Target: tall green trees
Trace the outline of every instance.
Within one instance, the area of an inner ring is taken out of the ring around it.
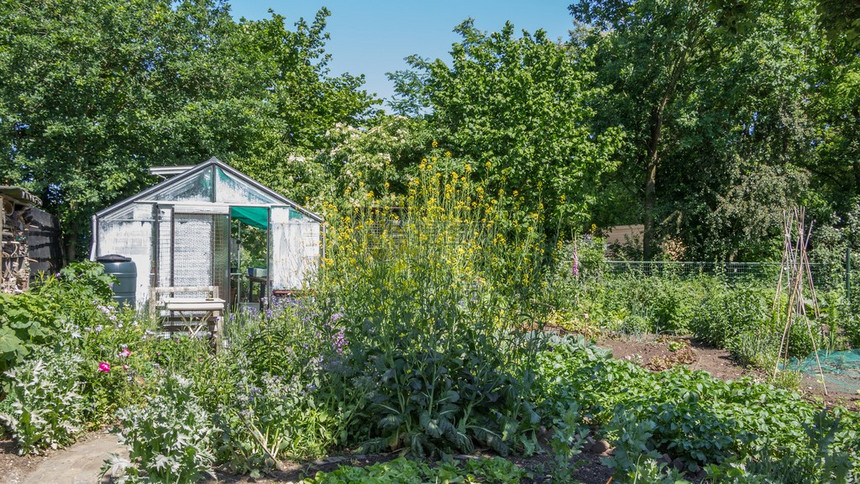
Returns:
[[[597,131],[591,129],[590,122],[595,113],[589,104],[603,92],[594,86],[588,51],[553,43],[542,31],[517,37],[513,25],[508,23],[498,32],[487,34],[475,29],[471,21],[466,21],[455,29],[462,37],[462,41],[453,45],[450,65],[439,59],[431,61],[415,56],[408,59],[414,71],[399,73],[393,76],[401,97],[396,105],[403,111],[415,113],[425,112],[435,137],[443,148],[451,150],[456,158],[467,160],[474,165],[474,172],[493,191],[503,190],[510,194],[516,191],[528,208],[534,210],[543,209],[548,217],[565,225],[580,224],[588,219],[588,208],[599,191],[598,181],[601,174],[614,168],[613,154],[619,143],[619,131],[610,126]]]
[[[70,259],[77,257],[76,244],[89,230],[89,215],[121,197],[136,192],[147,179],[147,168],[154,164],[194,164],[215,154],[269,183],[286,179],[291,172],[314,172],[313,167],[296,169],[289,161],[289,154],[320,147],[320,135],[337,123],[353,123],[372,113],[373,98],[360,90],[362,79],[347,75],[329,77],[324,50],[326,10],[321,10],[312,23],[299,22],[293,32],[286,28],[284,18],[276,15],[261,21],[233,21],[227,4],[208,0],[48,1],[0,2],[0,172],[4,182],[22,184],[40,194],[50,210],[60,215]],[[282,182],[274,185],[292,197],[292,186]]]
[[[836,198],[826,193],[846,181],[827,180],[828,173],[844,173],[849,164],[840,162],[857,136],[843,129],[852,123],[847,105],[830,111],[833,80],[850,78],[825,39],[814,1],[771,2],[763,0],[734,4],[708,0],[588,0],[571,5],[570,10],[581,26],[572,41],[596,47],[595,64],[599,85],[609,87],[609,94],[598,101],[594,122],[599,126],[621,122],[628,137],[622,151],[622,163],[609,192],[627,194],[621,201],[638,200],[642,208],[619,223],[645,222],[645,257],[652,257],[660,235],[678,235],[689,249],[687,256],[702,259],[759,259],[773,257],[783,207],[799,203],[830,207]],[[603,209],[611,218],[619,213],[610,206]]]
[[[599,84],[612,87],[607,100],[599,104],[604,122],[620,122],[629,136],[624,148],[626,168],[639,174],[642,194],[642,217],[645,227],[643,244],[646,258],[650,257],[654,247],[654,211],[658,173],[665,155],[666,145],[674,144],[674,125],[679,118],[684,99],[688,97],[695,85],[690,75],[703,61],[714,25],[714,20],[704,1],[669,0],[618,1],[612,0],[579,1],[569,7],[574,18],[594,29],[581,40],[597,47]]]

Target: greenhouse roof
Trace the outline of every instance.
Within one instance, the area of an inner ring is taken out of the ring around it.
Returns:
[[[257,207],[259,210],[237,211],[236,216],[244,219],[256,226],[263,226],[267,223],[260,214],[269,206],[289,206],[299,213],[321,223],[322,217],[304,208],[213,157],[174,177],[146,189],[133,196],[97,212],[95,216],[99,218],[112,213],[136,202],[155,203],[190,203],[208,205],[220,205]]]

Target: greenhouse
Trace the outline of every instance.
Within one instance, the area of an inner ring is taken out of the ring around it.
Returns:
[[[92,261],[115,254],[133,262],[136,272],[133,292],[136,309],[145,309],[155,288],[193,287],[214,286],[231,307],[250,305],[262,307],[272,296],[301,290],[306,279],[316,268],[321,254],[322,218],[255,181],[217,159],[213,158],[198,165],[169,172],[178,174],[129,198],[96,213],[92,220],[93,228]]]

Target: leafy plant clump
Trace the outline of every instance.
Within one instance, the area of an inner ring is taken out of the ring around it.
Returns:
[[[801,481],[817,474],[810,462],[839,462],[858,451],[857,415],[837,409],[822,416],[822,410],[793,393],[746,379],[726,382],[715,379],[704,373],[678,368],[655,374],[631,363],[613,359],[603,350],[589,345],[582,339],[565,338],[554,341],[552,351],[541,352],[538,392],[539,408],[551,415],[560,402],[576,401],[581,406],[583,416],[603,426],[602,431],[617,448],[613,459],[608,462],[621,476],[644,469],[640,458],[657,459],[666,454],[681,461],[689,471],[711,466],[718,469],[739,462],[767,462],[782,459],[782,468],[808,469],[801,476]],[[855,461],[850,472],[860,472]]]
[[[24,361],[26,357],[39,348],[53,344],[64,339],[61,329],[66,325],[84,325],[91,320],[92,313],[95,309],[94,304],[108,304],[112,293],[110,288],[113,278],[105,274],[101,265],[93,262],[80,262],[68,265],[55,276],[47,276],[26,293],[14,295],[0,293],[0,371],[5,371]]]
[[[48,448],[56,449],[74,441],[77,434],[83,430],[84,418],[83,398],[80,393],[82,385],[77,378],[79,373],[78,368],[83,362],[81,358],[67,353],[47,354],[25,362],[4,374],[9,379],[10,393],[3,402],[4,412],[0,414],[0,420],[14,440],[20,454],[36,452]]]
[[[193,482],[205,476],[214,477],[213,466],[215,458],[211,450],[214,430],[208,413],[200,406],[198,398],[191,392],[191,382],[177,375],[165,377],[161,384],[161,390],[156,396],[149,398],[145,405],[121,409],[117,415],[120,421],[120,441],[129,447],[130,462],[113,455],[103,468],[103,473],[124,474],[123,480],[151,482]]]
[[[468,460],[464,463],[455,461],[441,462],[432,467],[425,463],[406,459],[401,457],[391,461],[366,467],[345,466],[328,473],[319,472],[314,478],[302,482],[306,484],[342,484],[359,482],[368,484],[409,483],[420,483],[457,482],[467,484],[489,482],[501,484],[518,484],[528,473],[508,460],[500,458]]]
[[[426,160],[417,176],[411,180],[405,210],[394,213],[359,208],[329,215],[332,226],[320,284],[323,321],[342,329],[341,370],[373,382],[364,420],[350,430],[355,435],[367,434],[366,450],[409,448],[415,455],[471,451],[478,442],[504,454],[514,449],[534,449],[534,432],[539,420],[525,397],[532,378],[530,364],[536,339],[527,336],[535,318],[530,302],[540,264],[542,238],[533,225],[514,224],[497,205],[518,204],[516,200],[498,202],[472,183],[465,174],[433,168],[434,163],[452,166],[456,162],[443,155]]]

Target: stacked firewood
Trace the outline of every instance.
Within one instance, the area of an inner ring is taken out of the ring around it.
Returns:
[[[0,292],[11,293],[19,293],[27,290],[29,285],[30,271],[27,237],[29,226],[25,219],[25,207],[15,206],[7,202],[3,208],[2,233],[2,258],[0,258]]]

